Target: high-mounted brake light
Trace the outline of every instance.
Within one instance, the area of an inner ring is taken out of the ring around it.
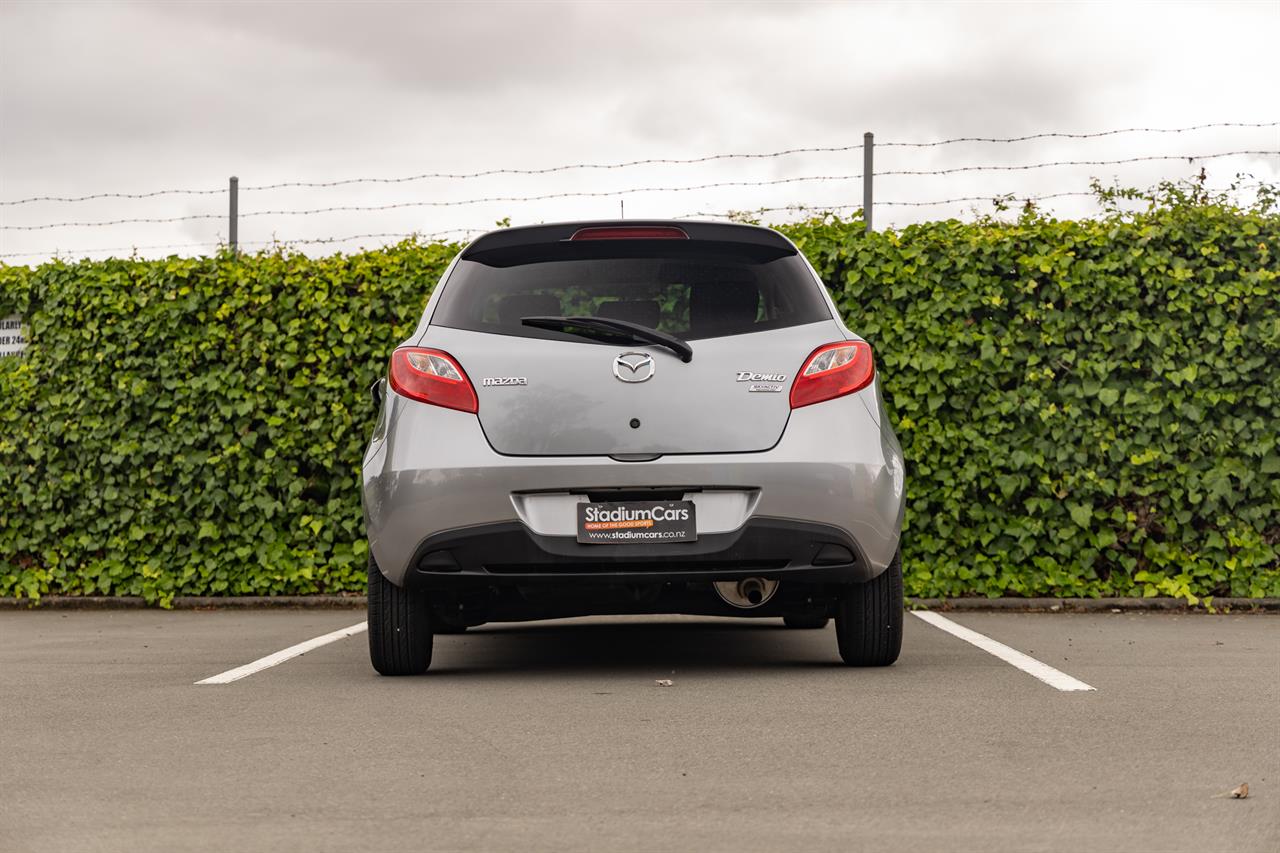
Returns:
[[[873,356],[869,344],[862,341],[851,341],[824,345],[815,350],[808,358],[794,381],[790,396],[790,405],[794,409],[832,399],[858,391],[870,384],[875,375]]]
[[[626,227],[588,227],[577,230],[570,239],[574,241],[587,240],[678,239],[685,240],[689,239],[687,234],[682,228],[666,226],[630,226]]]
[[[459,363],[445,352],[427,348],[405,347],[393,351],[389,374],[390,385],[396,393],[417,401],[471,413],[478,413],[478,400],[473,387]]]

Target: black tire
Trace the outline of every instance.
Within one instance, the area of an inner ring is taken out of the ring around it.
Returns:
[[[845,587],[838,601],[835,620],[838,648],[844,663],[850,666],[887,666],[893,664],[900,655],[904,617],[904,600],[902,570],[900,553],[896,553],[888,568],[880,575],[870,581]]]
[[[814,630],[818,630],[826,628],[829,622],[829,618],[824,615],[808,614],[784,615],[784,623],[786,627],[791,629]]]
[[[431,664],[433,641],[429,602],[424,594],[411,592],[395,585],[386,579],[370,554],[368,570],[368,632],[371,664],[383,676],[417,675],[425,672]]]

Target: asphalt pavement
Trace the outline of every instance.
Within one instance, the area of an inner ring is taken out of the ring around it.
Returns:
[[[363,620],[360,611],[0,612],[0,851],[364,850],[615,850],[1280,851],[1280,615],[961,613],[946,617],[1095,689],[1066,692],[931,624],[908,616],[903,656],[888,670],[851,670],[838,665],[834,630],[788,631],[779,620],[740,621],[682,617],[603,618],[489,626],[437,639],[434,669],[422,678],[385,679],[371,671],[364,634],[345,637],[227,684],[194,683]],[[1243,781],[1251,787],[1247,800],[1220,796]]]

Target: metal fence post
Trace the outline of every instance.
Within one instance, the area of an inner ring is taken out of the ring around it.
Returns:
[[[230,176],[229,181],[229,245],[232,252],[237,252],[238,236],[238,176]]]
[[[864,156],[863,177],[863,213],[866,233],[870,234],[873,230],[872,212],[873,206],[873,166],[874,134],[867,131],[864,135],[863,152]]]

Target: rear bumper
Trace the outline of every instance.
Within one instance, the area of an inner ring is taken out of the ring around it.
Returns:
[[[680,543],[608,545],[579,544],[574,538],[540,536],[520,522],[484,525],[436,534],[421,542],[401,583],[411,588],[454,589],[486,585],[496,586],[564,583],[635,584],[728,580],[755,576],[818,583],[864,582],[876,573],[860,553],[858,545],[843,531],[826,525],[756,517],[736,531],[700,537],[696,542]]]
[[[362,470],[365,520],[371,551],[385,575],[397,585],[430,581],[437,571],[421,576],[419,561],[448,537],[459,537],[461,575],[472,578],[514,574],[489,570],[488,565],[536,565],[530,575],[546,579],[546,568],[585,559],[584,571],[567,573],[583,580],[599,574],[599,564],[651,562],[643,549],[660,548],[674,563],[702,556],[701,565],[678,568],[705,579],[711,561],[786,562],[775,569],[797,578],[809,570],[813,580],[870,578],[885,570],[897,548],[904,508],[904,473],[900,447],[882,412],[874,385],[859,393],[794,411],[778,444],[763,452],[664,456],[645,462],[625,462],[606,457],[520,457],[497,454],[488,443],[475,415],[409,401],[389,391]],[[733,530],[700,531],[697,543],[653,545],[579,545],[573,536],[542,535],[529,528],[526,495],[534,493],[585,494],[605,489],[723,490],[750,496]],[[806,547],[839,540],[857,557],[856,568],[814,567]],[[774,547],[780,524],[809,533]],[[659,569],[669,578],[674,565]],[[487,544],[486,534],[501,544]]]

